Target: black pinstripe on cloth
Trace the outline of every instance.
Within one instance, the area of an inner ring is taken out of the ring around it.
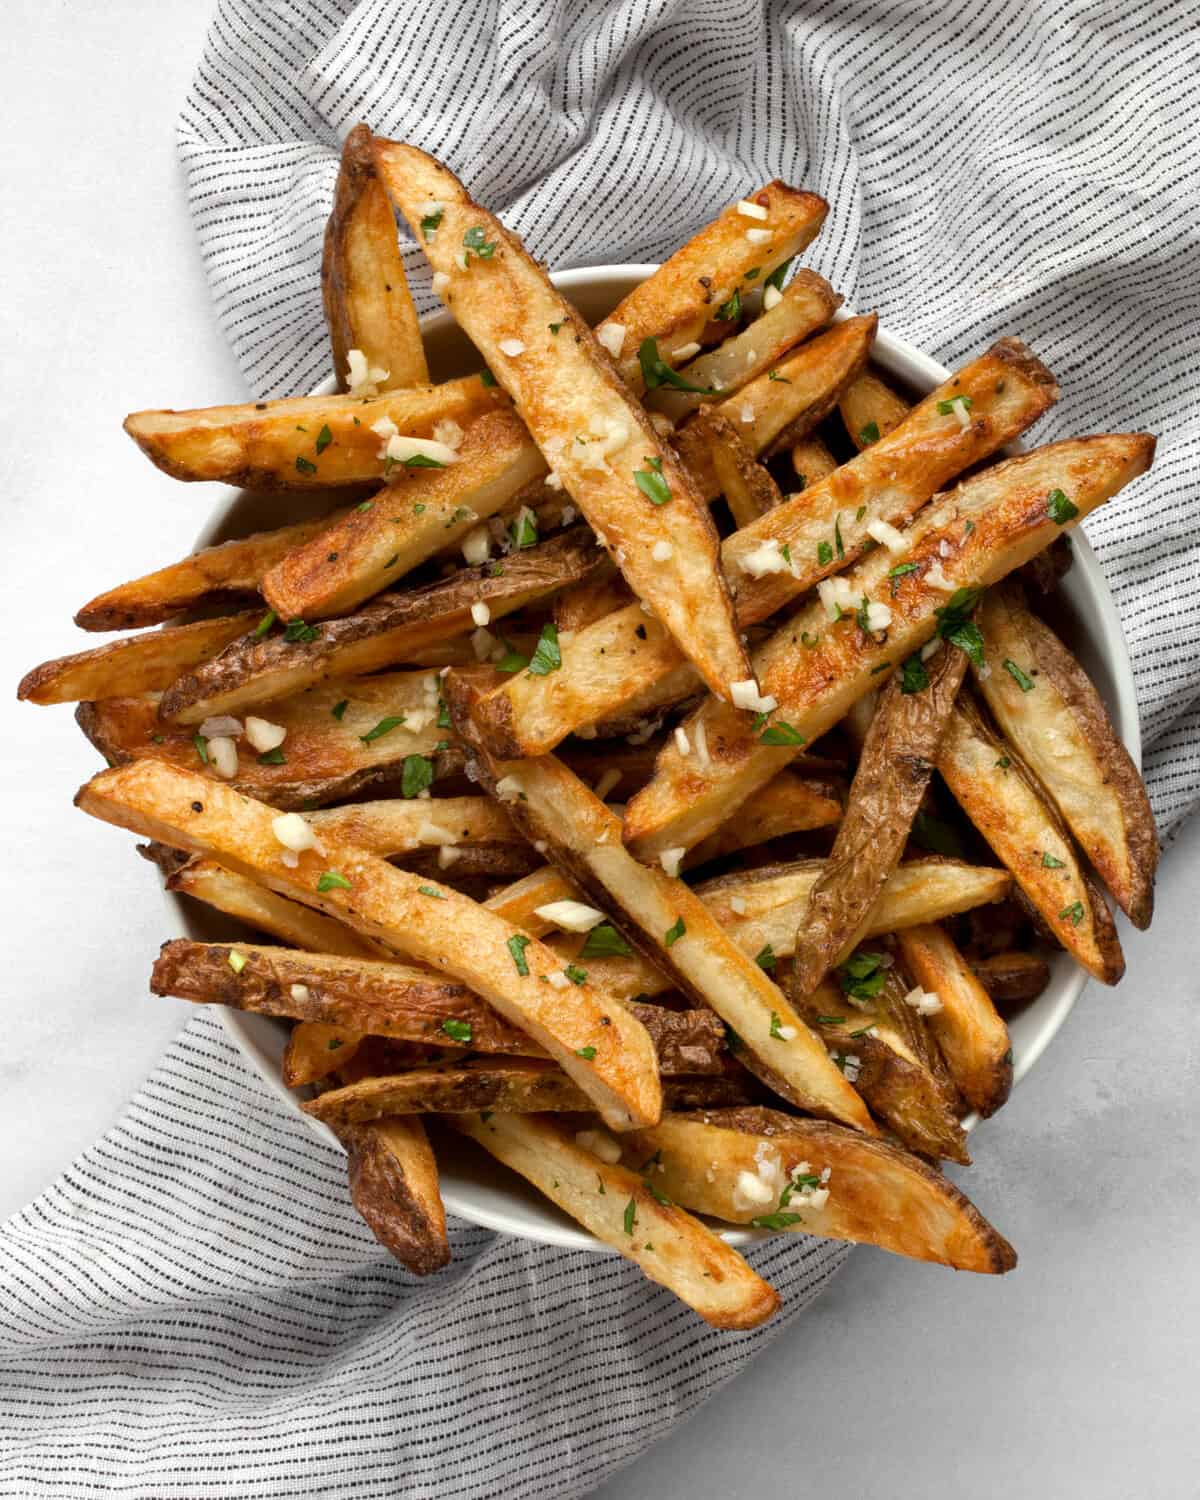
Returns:
[[[1162,439],[1152,476],[1087,523],[1116,595],[1134,656],[1154,810],[1167,835],[1200,795],[1200,518],[1197,392],[1197,42],[1186,7],[1159,0],[989,0],[972,7],[858,0],[762,5],[743,0],[557,0],[292,0],[222,0],[180,126],[180,154],[219,317],[256,393],[303,392],[327,373],[316,267],[341,137],[358,119],[440,154],[553,266],[659,258],[750,185],[777,174],[829,198],[831,218],[807,259],[857,305],[951,365],[1007,332],[1022,335],[1060,376],[1065,394],[1038,436],[1147,427]],[[0,1233],[0,1494],[164,1496],[571,1497],[585,1493],[715,1391],[816,1294],[847,1252],[806,1238],[770,1241],[750,1257],[786,1297],[785,1314],[754,1334],[716,1334],[620,1259],[541,1250],[456,1224],[453,1268],[423,1284],[386,1259],[347,1206],[341,1159],[280,1111],[211,1019],[192,1021],[116,1128]],[[434,303],[416,249],[408,261],[421,311]]]

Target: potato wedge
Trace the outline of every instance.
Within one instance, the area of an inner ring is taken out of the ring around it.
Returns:
[[[722,409],[706,409],[694,419],[693,428],[703,432],[714,477],[737,527],[747,525],[782,502],[782,495],[767,469],[758,463],[739,435],[736,425]]]
[[[165,879],[167,890],[194,898],[290,945],[330,957],[365,958],[378,957],[383,950],[370,940],[360,937],[339,921],[286,898],[249,877],[227,869],[208,858],[192,858]]]
[[[383,445],[373,426],[387,418],[406,436],[430,438],[437,423],[452,420],[463,426],[485,412],[509,407],[507,395],[473,375],[432,386],[423,386],[373,397],[342,395],[314,396],[181,411],[151,410],[130,413],[123,427],[156,467],[182,481],[216,481],[256,490],[319,489],[383,481],[390,467],[381,455]]]
[[[384,391],[429,384],[429,375],[416,312],[409,290],[391,204],[373,169],[370,129],[362,123],[353,128],[344,141],[331,212],[326,226],[321,269],[322,294],[331,343],[333,368],[344,391],[350,350],[357,349],[365,355],[369,367],[387,370],[377,387]]]
[[[261,610],[170,627],[113,641],[89,650],[42,663],[28,672],[19,684],[17,698],[40,704],[78,702],[166,689],[179,673],[212,658],[239,636],[254,628],[262,618]]]
[[[281,1063],[281,1077],[287,1087],[295,1089],[321,1082],[354,1060],[367,1039],[363,1033],[336,1025],[314,1021],[302,1021],[294,1027],[289,1037]]]
[[[895,673],[883,690],[856,771],[842,820],[827,862],[799,922],[793,962],[785,988],[795,1002],[811,992],[829,970],[841,962],[855,945],[888,877],[904,851],[914,817],[927,790],[939,744],[967,668],[966,654],[944,642],[925,668],[918,658],[905,681]]]
[[[336,1127],[396,1115],[448,1113],[485,1110],[508,1114],[587,1112],[591,1107],[590,1099],[553,1061],[529,1057],[473,1058],[432,1067],[419,1067],[392,1075],[372,1076],[334,1090],[326,1091],[301,1106],[308,1114]],[[689,1108],[719,1107],[749,1102],[746,1074],[717,1075],[663,1079],[663,1096],[666,1107]]]
[[[1043,992],[1050,980],[1050,968],[1045,958],[1038,954],[1021,951],[1009,951],[982,956],[972,956],[969,960],[969,967],[992,1001],[997,1003],[1028,1002]]]
[[[926,1018],[960,1094],[981,1116],[991,1116],[1007,1099],[1012,1087],[1013,1056],[1008,1031],[987,993],[948,934],[938,925],[922,925],[896,933],[896,940],[903,965],[912,979],[926,991],[938,995],[942,1009]]]
[[[74,624],[87,631],[109,631],[141,628],[165,623],[188,610],[219,607],[229,612],[255,602],[264,574],[290,550],[319,535],[346,512],[337,512],[205,548],[175,563],[108,590],[92,599],[75,614]]]
[[[457,749],[437,750],[438,745],[452,745],[453,733],[437,726],[437,698],[425,686],[438,680],[428,672],[395,672],[361,678],[328,681],[294,697],[271,704],[267,719],[287,731],[282,748],[264,757],[240,739],[237,772],[229,784],[276,807],[293,809],[341,798],[387,782],[402,781],[407,763],[411,796],[428,785],[427,771],[435,778],[462,764]],[[124,764],[145,759],[162,761],[218,779],[216,770],[193,725],[170,725],[159,717],[157,694],[80,703],[75,718],[89,739],[111,763]]]
[[[981,588],[997,581],[1047,545],[1061,530],[1047,508],[1047,496],[1058,487],[1075,496],[1079,516],[1086,515],[1150,466],[1155,440],[1143,434],[1101,436],[1048,445],[975,474],[922,513],[903,534],[908,545],[902,564],[884,547],[875,548],[847,577],[855,596],[887,603],[892,618],[882,640],[860,628],[854,615],[831,624],[820,600],[801,608],[754,656],[762,691],[779,701],[770,727],[755,731],[750,716],[709,698],[683,726],[693,748],[703,733],[708,761],[669,742],[659,754],[655,779],[627,805],[626,840],[640,858],[655,858],[663,848],[693,846],[728,819],[748,796],[845,715],[854,702],[877,684],[879,672],[899,663],[933,636],[955,588]],[[878,453],[886,438],[859,458]],[[913,569],[893,576],[893,567]]]
[[[620,842],[620,819],[555,757],[498,764],[475,744],[474,773],[493,795],[503,797],[507,809],[532,842],[542,841],[594,904],[616,912],[621,930],[656,968],[669,975],[684,993],[711,1007],[745,1040],[747,1066],[784,1097],[799,1106],[868,1130],[874,1129],[860,1101],[831,1064],[825,1052],[762,969],[731,940],[704,905],[681,880],[636,862]],[[451,711],[462,735],[472,735],[469,717],[452,685],[447,686]]]
[[[434,469],[396,466],[370,504],[349,509],[320,534],[305,541],[275,563],[262,579],[262,593],[281,619],[319,619],[345,613],[448,546],[457,545],[485,519],[506,507],[528,484],[546,474],[545,462],[516,412],[507,408],[486,411],[467,426],[455,463]]]
[[[763,619],[826,574],[849,566],[870,540],[866,527],[873,519],[895,524],[920,508],[943,482],[998,450],[1044,412],[1058,394],[1049,373],[1020,346],[1004,341],[941,387],[891,435],[723,542],[722,561],[738,597],[738,621],[743,627]],[[481,702],[476,717],[495,754],[506,757],[544,754],[569,733],[605,717],[678,667],[681,657],[663,626],[634,607],[617,612],[580,633],[563,653],[563,670],[544,680],[520,673]],[[774,540],[790,549],[792,572],[750,576],[737,559]],[[937,410],[938,401],[958,390],[973,392],[975,421],[967,431]],[[853,323],[849,319],[802,348],[810,350]]]
[[[638,354],[645,340],[656,339],[660,359],[672,368],[684,361],[678,352],[703,339],[717,313],[737,294],[762,285],[770,275],[806,248],[816,236],[829,209],[824,199],[774,180],[746,199],[767,212],[766,220],[739,213],[737,204],[728,208],[664,262],[652,276],[626,296],[605,322],[623,331],[616,360],[622,375],[634,392],[641,392],[645,384]],[[760,239],[763,228],[771,231],[767,242]]]
[[[838,971],[843,986],[826,979],[797,1006],[828,1047],[832,1058],[873,1111],[908,1148],[927,1157],[948,1159],[964,1165],[971,1163],[957,1111],[961,1104],[948,1071],[922,1018],[904,1002],[910,986],[893,970],[888,970],[874,998],[856,1001],[852,995],[857,982]],[[850,965],[878,956],[861,949],[851,956]]]
[[[1103,702],[1081,666],[1048,626],[1027,609],[1020,587],[1011,581],[987,594],[978,617],[985,644],[985,666],[975,673],[977,685],[998,726],[1051,797],[1087,857],[1118,904],[1140,930],[1149,927],[1153,909],[1153,885],[1160,847],[1143,779],[1117,735]]]
[[[976,706],[966,697],[957,704],[938,752],[938,770],[969,818],[1009,870],[1054,937],[1092,976],[1107,984],[1116,984],[1124,973],[1124,960],[1116,929],[1102,895],[1083,868],[1068,831],[1014,748],[985,723]]]
[[[714,349],[690,361],[682,372],[687,383],[702,388],[700,392],[682,390],[663,384],[646,394],[645,405],[651,410],[662,412],[677,424],[715,396],[704,392],[719,393],[722,401],[755,378],[768,372],[791,348],[828,323],[843,300],[824,279],[812,271],[801,269],[795,273],[778,303]],[[668,351],[667,362],[673,364]]]
[[[868,369],[847,386],[839,400],[839,411],[849,437],[859,451],[866,449],[900,425],[910,410],[910,405],[877,375]]]
[[[800,492],[828,477],[839,466],[826,446],[818,437],[810,436],[792,444],[790,455],[797,482],[797,487]]]
[[[435,1158],[422,1122],[417,1117],[409,1116],[336,1129],[347,1152],[349,1182],[353,1204],[379,1242],[407,1269],[417,1275],[428,1275],[450,1263],[451,1258]]]
[[[622,1137],[627,1161],[654,1157],[654,1185],[665,1195],[695,1211],[734,1223],[752,1223],[765,1218],[764,1227],[874,1245],[894,1253],[984,1274],[1001,1274],[1016,1265],[1015,1252],[952,1183],[925,1162],[896,1146],[826,1122],[799,1118],[757,1107],[692,1115],[667,1114],[658,1125]],[[763,1162],[781,1182],[780,1191],[797,1176],[814,1190],[791,1192],[784,1207],[757,1213],[736,1190],[742,1172],[763,1181]],[[823,1196],[820,1178],[827,1168],[830,1173]]]
[[[299,641],[287,631],[261,636],[249,632],[194,671],[181,673],[163,696],[160,717],[179,724],[198,724],[211,715],[230,714],[303,692],[330,677],[355,678],[406,661],[415,652],[475,629],[473,611],[482,605],[490,618],[497,620],[593,573],[605,557],[588,528],[580,525],[534,547],[519,551],[499,563],[463,569],[448,579],[383,593],[353,614],[312,625]]]
[[[555,954],[496,915],[445,886],[428,884],[326,833],[320,848],[301,851],[294,869],[282,863],[283,848],[273,833],[273,810],[225,786],[157,760],[144,760],[97,775],[79,791],[76,804],[94,816],[210,858],[285,895],[347,922],[355,930],[458,978],[541,1044],[583,1090],[614,1129],[653,1121],[662,1109],[655,1054],[645,1028],[586,981],[561,992],[548,978],[562,971]]]
[[[549,1116],[469,1113],[450,1117],[447,1122],[522,1176],[599,1239],[637,1264],[650,1279],[666,1287],[714,1327],[747,1328],[758,1326],[778,1309],[778,1296],[733,1249],[685,1211],[660,1202],[639,1176],[625,1168],[604,1162],[573,1139],[571,1131]]]
[[[514,401],[544,456],[610,551],[634,592],[651,606],[713,691],[722,696],[749,674],[746,654],[737,632],[717,560],[717,538],[703,502],[674,453],[664,445],[588,327],[500,221],[473,202],[457,178],[431,157],[412,146],[376,141],[376,169],[436,271],[450,278],[443,297]],[[434,236],[425,239],[420,228],[429,201],[439,202],[442,219]]]

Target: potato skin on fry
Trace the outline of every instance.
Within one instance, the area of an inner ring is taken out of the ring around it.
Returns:
[[[372,1124],[337,1127],[337,1134],[347,1152],[349,1184],[354,1206],[382,1245],[413,1274],[428,1275],[451,1263],[435,1159],[422,1122],[413,1116],[376,1121]]]

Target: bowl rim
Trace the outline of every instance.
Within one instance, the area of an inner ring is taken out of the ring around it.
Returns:
[[[1072,532],[1076,560],[1067,580],[1068,590],[1097,614],[1110,679],[1111,699],[1107,703],[1120,736],[1139,768],[1141,761],[1140,727],[1129,654],[1116,606],[1095,553],[1080,527]],[[541,1203],[544,1219],[535,1230],[518,1214],[480,1202],[471,1187],[442,1182],[442,1195],[447,1212],[470,1223],[552,1247],[615,1255],[619,1253],[567,1218],[552,1203]],[[1024,1015],[1036,1014],[1039,1021],[1030,1039],[1014,1050],[1014,1086],[1021,1082],[1058,1033],[1088,981],[1088,974],[1065,955],[1056,956],[1056,968],[1048,988]],[[344,1150],[332,1129],[301,1111],[297,1095],[283,1083],[278,1067],[252,1033],[246,1013],[218,1005],[218,1014],[227,1034],[284,1108],[326,1143]],[[922,393],[948,379],[951,371],[903,337],[880,324],[872,351],[873,362]],[[657,263],[628,263],[578,267],[550,274],[554,285],[565,293],[584,286],[589,290],[644,280],[658,268]],[[194,547],[210,546],[217,538],[245,492],[226,487],[211,509]],[[731,1245],[744,1248],[770,1236],[773,1232],[712,1223],[712,1227]],[[439,309],[420,318],[421,333],[435,337],[458,327],[450,310]],[[179,897],[164,891],[169,906],[186,928],[192,925],[191,914]],[[311,390],[314,395],[333,393],[337,385],[331,375]],[[854,314],[843,306],[834,317],[838,322]],[[963,1121],[968,1130],[978,1121],[975,1115]],[[1021,444],[1013,443],[1009,451],[1020,451]]]

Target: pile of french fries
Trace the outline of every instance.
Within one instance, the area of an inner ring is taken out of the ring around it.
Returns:
[[[999,1109],[1013,1079],[1006,1013],[1041,992],[1055,947],[1111,985],[1124,963],[1102,884],[1138,927],[1149,924],[1158,847],[1144,787],[1093,686],[1051,625],[1073,526],[1150,466],[1155,442],[1143,433],[1089,436],[1003,456],[1058,397],[1053,375],[1017,340],[1004,337],[915,404],[872,366],[875,316],[835,317],[841,298],[811,270],[787,270],[820,230],[827,204],[776,180],[720,214],[592,330],[510,232],[431,156],[358,127],[346,142],[321,275],[340,394],[129,416],[125,429],[165,474],[280,491],[278,529],[211,547],[96,597],[75,616],[83,630],[135,632],[30,671],[19,694],[37,703],[76,702],[78,723],[109,764],[76,797],[88,813],[143,836],[169,887],[242,923],[226,942],[167,941],[152,969],[153,992],[290,1020],[285,1077],[346,1145],[352,1199],[380,1241],[411,1271],[433,1272],[450,1258],[433,1144],[465,1136],[718,1327],[754,1327],[777,1308],[777,1295],[707,1221],[853,1240],[961,1269],[997,1274],[1016,1264],[1013,1249],[937,1167],[968,1160],[963,1118]],[[399,248],[397,212],[430,260],[436,289],[483,357],[478,371],[432,385]],[[288,494],[327,491],[326,515],[289,521]]]

